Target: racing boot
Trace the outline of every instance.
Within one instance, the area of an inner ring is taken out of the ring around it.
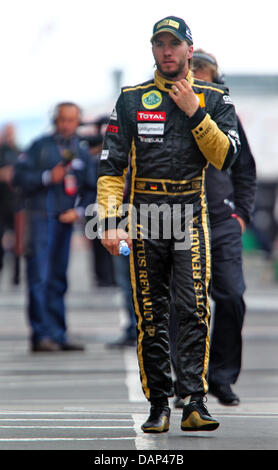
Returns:
[[[188,404],[184,404],[181,425],[181,429],[184,431],[212,431],[218,428],[220,423],[214,418],[212,418],[207,409],[204,403],[204,396],[195,394],[197,395],[192,395]]]
[[[171,411],[169,406],[166,405],[152,404],[150,410],[150,414],[147,420],[141,427],[142,431],[146,433],[156,433],[167,432],[169,429],[170,419],[170,415]]]
[[[209,385],[209,393],[216,397],[221,404],[228,406],[235,406],[239,405],[240,401],[239,397],[233,392],[230,385],[228,384],[215,384],[210,382]]]

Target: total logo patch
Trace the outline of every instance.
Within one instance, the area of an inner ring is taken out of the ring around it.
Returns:
[[[162,102],[162,96],[160,92],[156,90],[153,90],[146,93],[142,96],[142,103],[145,109],[154,109],[158,107],[159,107]]]
[[[146,111],[137,111],[137,121],[152,121],[165,122],[166,120],[166,113],[164,112]]]

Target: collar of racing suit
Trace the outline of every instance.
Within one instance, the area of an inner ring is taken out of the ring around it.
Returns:
[[[166,79],[160,75],[158,73],[156,69],[155,73],[155,77],[154,78],[155,84],[160,90],[168,92],[171,91],[171,87],[176,83],[173,81],[171,81]],[[187,75],[186,78],[190,85],[192,85],[194,81],[193,75],[191,71],[192,70],[189,70]]]

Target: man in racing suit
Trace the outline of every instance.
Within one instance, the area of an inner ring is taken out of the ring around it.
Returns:
[[[114,256],[119,254],[119,241],[125,238],[131,250],[130,266],[134,305],[137,318],[137,349],[142,387],[146,398],[152,403],[149,419],[142,426],[143,432],[164,432],[169,430],[170,409],[167,398],[173,395],[169,350],[168,324],[169,310],[169,280],[172,272],[176,290],[175,304],[178,318],[177,361],[177,378],[179,394],[185,401],[181,425],[182,430],[214,430],[220,425],[208,412],[202,400],[208,389],[206,378],[209,356],[209,328],[210,240],[204,184],[205,168],[209,162],[223,171],[233,163],[239,151],[240,143],[238,138],[235,112],[226,87],[213,85],[193,79],[190,70],[190,62],[193,52],[193,43],[190,30],[182,18],[168,17],[155,23],[151,40],[157,67],[154,79],[133,87],[123,88],[111,116],[106,133],[99,167],[98,190],[99,215],[102,227],[102,243]],[[125,175],[130,162],[131,172],[130,219],[129,234],[123,229],[121,207]],[[166,220],[171,222],[171,229],[165,236],[163,224]]]

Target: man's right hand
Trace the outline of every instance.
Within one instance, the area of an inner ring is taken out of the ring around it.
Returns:
[[[62,164],[60,163],[54,167],[51,171],[51,183],[53,184],[57,184],[63,181],[64,178],[66,173],[66,167]]]
[[[132,249],[132,242],[127,233],[122,229],[110,229],[105,231],[102,235],[101,242],[105,248],[109,251],[110,254],[117,256],[119,256],[119,244],[121,240],[125,240],[129,247],[131,251]]]

